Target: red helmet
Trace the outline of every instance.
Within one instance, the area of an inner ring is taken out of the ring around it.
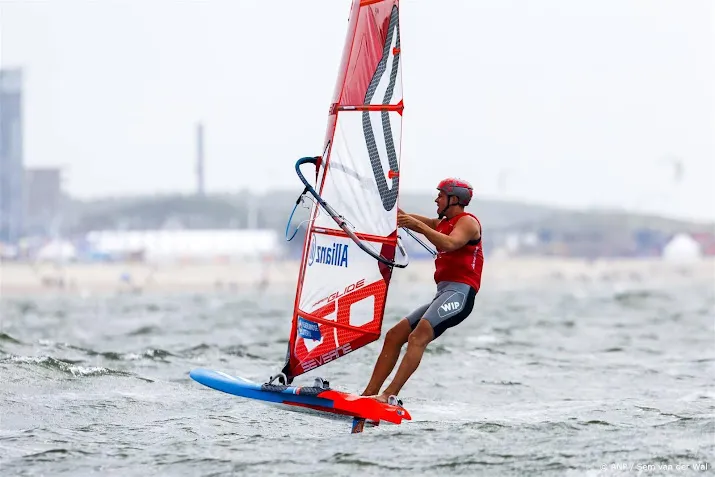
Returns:
[[[449,196],[454,196],[458,198],[458,205],[466,206],[470,203],[473,193],[473,187],[466,181],[454,178],[448,178],[443,180],[438,184],[437,189],[443,192]]]

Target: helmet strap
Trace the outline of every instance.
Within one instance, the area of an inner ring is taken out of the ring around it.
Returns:
[[[447,195],[447,205],[440,211],[438,211],[438,218],[442,220],[445,216],[446,212],[450,207],[455,205],[459,205],[459,199],[458,197],[458,202],[456,204],[452,204],[451,201],[451,197],[457,197],[452,195]]]

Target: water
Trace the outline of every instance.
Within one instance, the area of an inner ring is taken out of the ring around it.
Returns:
[[[189,379],[188,370],[197,367],[215,368],[262,382],[283,363],[293,298],[291,289],[243,290],[223,294],[21,298],[2,300],[0,332],[0,475],[15,475],[331,475],[619,475],[627,472],[652,473],[662,468],[689,465],[713,465],[715,452],[713,320],[715,309],[712,284],[682,281],[673,285],[548,282],[535,286],[485,287],[478,296],[472,316],[429,346],[420,367],[400,395],[415,420],[398,426],[385,424],[356,436],[349,434],[349,422],[332,420],[282,410],[210,390]],[[297,379],[309,383],[313,376],[325,376],[338,389],[359,393],[369,378],[381,341]],[[387,305],[386,326],[391,326],[412,307],[433,294],[433,286],[396,283]]]

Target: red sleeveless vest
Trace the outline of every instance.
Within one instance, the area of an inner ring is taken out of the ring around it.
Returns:
[[[435,269],[434,278],[436,283],[447,281],[462,283],[469,285],[479,292],[482,271],[484,259],[482,247],[482,242],[481,237],[476,242],[472,241],[469,242],[459,249],[449,252],[439,251],[435,260]],[[467,212],[464,212],[450,219],[444,219],[439,222],[436,229],[438,232],[449,235],[460,218],[466,215],[473,217],[480,223],[477,217]]]

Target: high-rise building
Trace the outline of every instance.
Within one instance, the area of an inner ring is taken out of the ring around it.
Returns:
[[[63,199],[62,194],[62,170],[57,167],[47,167],[45,168],[29,168],[25,170],[24,200],[25,206],[24,230],[27,235],[42,235],[49,236],[58,233],[60,225]]]
[[[14,243],[21,237],[23,229],[23,187],[24,183],[22,133],[22,73],[20,69],[1,69],[0,74],[0,241]]]
[[[197,148],[196,167],[197,189],[197,195],[201,196],[205,196],[204,177],[204,129],[202,123],[198,123],[196,131],[196,142]]]

